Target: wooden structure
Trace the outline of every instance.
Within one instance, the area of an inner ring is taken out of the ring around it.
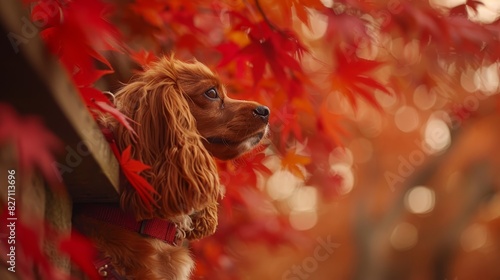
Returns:
[[[8,103],[21,115],[39,116],[46,127],[64,142],[64,150],[52,165],[61,171],[62,179],[67,189],[67,193],[52,193],[40,177],[19,178],[23,175],[17,172],[16,200],[23,203],[16,206],[23,223],[40,228],[40,233],[43,237],[43,227],[40,221],[48,221],[60,231],[70,233],[72,202],[100,202],[113,201],[117,199],[119,171],[117,162],[106,141],[84,104],[70,79],[55,57],[50,54],[39,37],[39,31],[44,27],[33,24],[22,2],[17,0],[1,0],[0,5],[0,78],[2,87],[0,91],[0,103]],[[0,147],[0,172],[1,176],[0,191],[1,204],[5,204],[7,192],[5,183],[8,169],[17,169],[14,144]],[[58,255],[56,251],[45,245],[47,252],[58,266],[69,272],[69,261]],[[15,273],[9,273],[3,264],[0,270],[0,279],[18,279]]]

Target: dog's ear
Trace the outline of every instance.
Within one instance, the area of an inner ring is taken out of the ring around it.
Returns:
[[[116,100],[117,108],[134,121],[133,126],[137,134],[136,138],[122,126],[115,126],[114,131],[117,142],[122,150],[131,144],[133,158],[151,166],[151,169],[141,173],[159,193],[154,197],[157,203],[152,212],[138,194],[131,186],[125,185],[121,192],[121,204],[124,209],[135,213],[137,219],[146,219],[154,217],[165,218],[170,218],[183,214],[190,214],[201,210],[210,205],[215,205],[220,197],[220,185],[215,161],[203,146],[201,138],[197,130],[195,120],[190,111],[185,94],[180,88],[177,83],[175,67],[175,61],[163,58],[116,94]]]

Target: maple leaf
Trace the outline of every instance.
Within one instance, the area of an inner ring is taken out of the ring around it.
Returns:
[[[15,223],[16,241],[16,258],[24,260],[18,263],[18,267],[16,271],[17,273],[19,270],[22,279],[37,279],[34,274],[34,271],[38,271],[38,276],[44,279],[64,279],[64,274],[56,267],[52,265],[48,257],[42,248],[43,248],[42,236],[39,229],[36,230],[26,224],[21,219]],[[6,221],[8,212],[6,208],[4,208],[1,215],[4,221]],[[2,239],[2,244],[7,244],[7,240],[4,243]]]
[[[195,3],[188,1],[181,1],[177,0],[169,1],[155,0],[151,1],[147,0],[138,0],[126,5],[129,16],[126,23],[130,22],[130,28],[133,34],[145,35],[153,35],[152,39],[162,42],[175,41],[177,46],[180,43],[182,47],[193,48],[196,46],[188,43],[203,43],[203,40],[196,40],[200,37],[204,35],[203,31],[196,25],[194,16],[199,8],[199,3]]]
[[[306,176],[302,170],[299,166],[303,166],[307,165],[311,162],[311,158],[308,156],[301,155],[297,154],[297,153],[296,149],[289,149],[286,154],[282,159],[281,164],[282,168],[288,170],[293,174],[299,178],[303,180],[305,180]]]
[[[164,24],[163,20],[160,14],[166,8],[168,4],[166,1],[162,1],[154,0],[153,1],[137,0],[130,4],[129,3],[129,8],[137,15],[141,16],[145,21],[154,26],[159,28],[163,28]]]
[[[81,235],[77,232],[72,232],[68,237],[62,238],[59,242],[58,247],[60,251],[68,255],[71,261],[79,267],[86,275],[95,280],[102,279],[95,269],[93,262],[98,253],[95,249],[94,245],[85,237]]]
[[[151,168],[151,167],[139,161],[135,160],[131,158],[131,146],[128,146],[123,152],[119,158],[119,162],[123,173],[130,183],[131,185],[137,192],[140,197],[150,208],[149,210],[152,211],[152,206],[157,204],[153,197],[153,194],[158,194],[156,190],[152,187],[146,179],[138,174],[143,171]]]
[[[319,110],[319,114],[316,125],[317,125],[317,130],[322,133],[322,135],[326,136],[325,142],[332,142],[340,146],[342,142],[341,136],[349,136],[348,132],[339,124],[343,119],[342,115],[332,113],[327,108],[326,104],[322,104]]]
[[[262,163],[266,158],[265,152],[261,152],[267,147],[265,146],[261,146],[250,152],[232,161],[226,163],[228,173],[230,177],[226,179],[229,184],[228,188],[229,187],[234,186],[242,186],[246,185],[252,187],[257,187],[257,171],[267,176],[271,175],[273,173]]]
[[[266,21],[261,21],[254,24],[240,14],[234,12],[230,14],[237,22],[233,28],[233,30],[248,32],[247,33],[250,40],[248,44],[240,49],[238,45],[233,42],[224,43],[218,46],[218,49],[227,51],[219,63],[219,67],[224,66],[233,60],[251,63],[254,83],[256,84],[261,80],[267,64],[277,80],[287,88],[288,81],[286,68],[291,71],[302,72],[301,66],[295,57],[300,58],[306,49],[297,38],[293,32],[286,30],[278,30],[272,29]]]
[[[129,50],[132,59],[137,63],[143,67],[147,66],[153,62],[157,61],[158,57],[154,55],[154,53],[148,51],[143,49],[142,49],[138,51]]]
[[[357,110],[357,96],[361,97],[376,108],[380,110],[382,109],[376,100],[373,93],[374,90],[379,90],[389,95],[390,93],[387,88],[373,78],[369,76],[369,73],[384,64],[383,63],[376,61],[369,60],[357,57],[350,57],[338,50],[336,50],[337,66],[331,77],[331,82],[332,90],[340,92],[346,96],[353,107]]]
[[[290,26],[293,24],[293,10],[299,20],[303,23],[310,29],[311,29],[309,17],[310,12],[308,11],[311,9],[319,10],[324,8],[324,5],[318,0],[285,0],[283,1],[256,1],[256,5],[263,15],[264,17],[268,12],[272,12],[276,8],[276,16],[280,16],[283,20],[285,25]]]
[[[391,15],[390,24],[383,25],[381,31],[389,33],[399,29],[400,35],[408,41],[414,39],[418,39],[422,46],[426,46],[430,39],[437,40],[438,43],[448,42],[448,36],[445,21],[436,10],[430,7],[428,1],[420,1],[422,2],[415,3],[401,2],[398,9],[399,13]]]
[[[492,55],[498,45],[498,42],[495,31],[483,27],[477,23],[471,22],[468,18],[460,16],[455,16],[447,18],[447,31],[449,38],[449,42],[440,46],[440,50],[448,50],[453,49],[460,55],[464,56],[468,54],[472,56],[477,56],[482,50],[489,50]]]
[[[61,187],[61,182],[57,179],[59,178],[52,167],[55,160],[52,154],[61,150],[62,144],[60,140],[51,132],[45,128],[40,118],[33,116],[19,116],[10,105],[0,103],[0,145],[9,142],[15,143],[17,150],[20,169],[28,175],[36,168],[40,171],[51,187],[57,188]]]
[[[308,185],[312,185],[317,186],[322,195],[321,197],[327,200],[336,196],[340,194],[339,191],[342,185],[343,181],[343,177],[336,173],[330,172],[328,171],[315,169],[313,170],[309,180],[307,182]]]
[[[271,130],[274,135],[275,131],[279,133],[280,141],[284,145],[292,134],[298,141],[302,140],[302,132],[301,127],[299,122],[297,122],[298,116],[298,112],[293,106],[289,105],[285,105],[279,110],[272,110],[276,113],[272,113],[270,123],[272,128]]]
[[[110,101],[101,91],[94,88],[83,87],[79,89],[80,93],[89,109],[93,109],[98,110],[104,113],[109,113],[132,133],[132,134],[136,135],[136,133],[130,124],[131,119],[116,109]]]
[[[324,9],[323,14],[327,16],[327,28],[325,34],[325,40],[340,42],[336,45],[346,44],[353,49],[357,48],[362,39],[369,37],[367,31],[367,26],[368,22],[366,20],[354,15],[349,14],[345,12],[339,13],[336,12],[332,9]]]
[[[57,2],[56,5],[59,5],[59,13],[54,13],[49,21],[51,25],[45,26],[45,29],[41,31],[41,35],[47,45],[51,51],[59,56],[68,73],[71,75],[77,86],[88,86],[104,75],[113,72],[109,61],[96,50],[111,50],[118,51],[119,43],[119,31],[101,17],[107,7],[97,0],[74,0],[63,6]],[[96,60],[109,68],[101,70],[96,69],[95,64]],[[40,1],[37,5],[42,6],[45,1]]]

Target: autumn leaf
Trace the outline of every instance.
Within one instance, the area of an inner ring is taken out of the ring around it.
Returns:
[[[239,50],[237,43],[229,42],[219,45],[217,49],[226,51],[228,52],[222,53],[223,57],[219,64],[219,67],[224,66],[233,60],[247,62],[251,64],[254,83],[256,84],[261,80],[268,65],[277,80],[286,86],[289,84],[287,70],[292,71],[302,72],[301,64],[296,59],[300,59],[306,48],[302,45],[293,32],[286,30],[278,30],[272,29],[266,21],[261,21],[254,24],[240,14],[236,13],[231,13],[231,15],[237,23],[236,23],[232,30],[247,32],[250,42]]]
[[[158,194],[156,190],[152,187],[146,179],[140,175],[140,171],[141,172],[150,168],[151,167],[139,161],[138,161],[131,158],[131,146],[128,146],[122,153],[119,159],[120,166],[122,171],[132,187],[136,190],[138,194],[145,204],[149,206],[151,211],[156,203],[152,195],[154,194]]]
[[[312,162],[311,161],[311,157],[298,154],[297,155],[297,151],[294,149],[289,149],[285,155],[282,159],[281,164],[282,168],[288,170],[293,174],[299,178],[303,180],[305,180],[306,176],[301,168],[303,166],[307,165]]]
[[[446,21],[447,32],[449,35],[449,42],[440,46],[440,52],[452,49],[457,50],[461,56],[465,56],[468,54],[473,57],[476,56],[483,51],[494,57],[499,44],[497,39],[498,29],[479,28],[480,24],[470,21],[468,18],[459,16],[448,17]]]
[[[282,144],[286,144],[290,136],[292,136],[299,140],[302,140],[302,134],[301,127],[299,122],[297,122],[298,117],[298,113],[296,109],[292,106],[288,105],[288,106],[284,105],[280,110],[274,110],[270,120],[271,127],[273,127],[272,131],[273,135],[275,130],[279,134],[279,138]]]
[[[337,145],[342,145],[343,141],[342,142],[342,137],[346,137],[350,134],[340,125],[344,119],[342,115],[336,114],[332,112],[327,108],[326,104],[322,104],[319,110],[318,118],[316,123],[317,129],[321,134],[325,136],[325,142],[332,142]]]
[[[95,248],[93,244],[85,237],[81,235],[77,232],[73,232],[68,236],[59,240],[58,245],[60,252],[65,253],[69,257],[71,261],[75,264],[91,279],[97,280],[101,278],[94,266],[93,261],[96,257],[98,253]]]
[[[251,187],[257,187],[257,174],[260,173],[263,175],[268,176],[273,173],[265,166],[263,162],[266,158],[265,152],[261,152],[267,147],[263,146],[257,148],[253,151],[234,160],[225,163],[228,176],[230,176],[226,180],[228,184],[227,187],[239,187],[245,185]]]
[[[46,26],[41,32],[42,37],[51,51],[59,56],[68,73],[71,75],[77,86],[89,86],[104,75],[113,72],[109,61],[98,51],[109,50],[119,51],[119,45],[118,41],[119,33],[110,23],[103,19],[102,14],[106,11],[107,7],[101,2],[97,0],[84,1],[82,0],[74,0],[63,6],[55,2],[59,7],[59,13],[51,15],[54,19],[49,19],[50,25]],[[108,68],[100,70],[96,68],[95,63],[99,62]],[[37,4],[43,9],[44,2],[41,1]]]
[[[339,13],[332,9],[328,9],[324,8],[323,14],[327,16],[327,28],[325,34],[325,38],[326,40],[338,42],[336,45],[341,46],[344,44],[348,46],[349,48],[356,49],[361,41],[362,40],[369,37],[367,31],[367,22],[366,20],[355,15],[344,12]]]
[[[21,279],[36,279],[40,278],[45,279],[63,279],[68,276],[60,270],[60,269],[53,265],[43,248],[45,245],[42,238],[43,236],[40,232],[40,228],[34,229],[32,225],[27,225],[21,218],[15,222],[15,252],[16,260],[22,260],[22,262],[18,261],[16,266],[14,266]],[[8,249],[7,242],[3,236],[8,236],[7,229],[1,229],[0,239],[1,238],[0,246],[3,252],[8,252],[12,249]],[[6,207],[1,210],[2,212],[1,216],[2,220],[7,221],[7,215],[8,211]],[[37,277],[35,277],[35,270],[37,273]],[[42,233],[44,228],[42,223]],[[49,235],[48,239],[53,236]],[[30,223],[34,223],[33,219]]]
[[[381,108],[374,96],[374,91],[379,90],[387,94],[390,94],[389,90],[383,85],[370,76],[370,73],[382,65],[384,63],[357,57],[351,57],[338,50],[335,53],[337,61],[336,69],[331,76],[331,90],[341,92],[349,101],[354,108],[357,109],[357,100],[359,96],[377,109],[381,110]]]
[[[295,14],[299,20],[303,23],[309,28],[311,28],[309,17],[310,13],[309,11],[313,9],[318,10],[324,8],[323,4],[318,0],[285,0],[283,1],[256,1],[257,8],[262,10],[261,12],[265,14],[270,13],[276,9],[275,15],[283,19],[282,21],[288,26],[292,25],[293,14]]]
[[[114,117],[117,121],[128,129],[132,134],[136,135],[136,133],[130,124],[130,118],[125,115],[114,107],[114,106],[110,101],[101,91],[94,88],[83,87],[79,89],[80,93],[84,100],[87,106],[91,110],[97,110],[103,113],[108,113]]]
[[[152,1],[138,0],[129,4],[130,9],[137,15],[141,16],[145,21],[154,26],[159,28],[163,28],[164,24],[163,20],[161,16],[161,12],[164,11],[168,4],[166,1],[160,1],[154,0]]]
[[[199,27],[194,23],[194,15],[199,3],[195,3],[188,1],[183,1],[177,0],[169,1],[155,0],[151,1],[147,0],[140,0],[125,4],[128,16],[127,23],[131,23],[130,27],[136,35],[150,35],[157,40],[164,41],[168,41],[173,39],[177,41],[184,36],[192,34],[196,34],[201,37],[203,33]]]
[[[344,179],[339,174],[323,170],[315,169],[311,174],[310,179],[306,183],[314,186],[318,186],[319,192],[321,192],[321,197],[326,200],[332,199],[340,194],[340,190]]]
[[[62,149],[62,142],[51,132],[45,127],[40,118],[33,116],[21,116],[16,113],[13,108],[6,104],[0,103],[0,144],[13,143],[17,150],[20,169],[27,176],[32,173],[34,169],[38,169],[50,185],[55,188],[61,187],[61,182],[58,180],[59,176],[51,166],[55,161],[54,154]]]
[[[387,24],[383,24],[381,30],[386,33],[396,33],[404,38],[408,42],[415,39],[419,41],[422,47],[427,46],[430,40],[439,44],[449,42],[449,39],[445,21],[438,11],[430,7],[429,3],[425,1],[414,3],[405,2],[399,2],[397,7],[398,13],[392,14]]]
[[[157,61],[158,57],[154,55],[155,54],[151,52],[144,49],[138,50],[140,51],[129,50],[131,57],[134,61],[143,67],[147,66],[153,62]]]

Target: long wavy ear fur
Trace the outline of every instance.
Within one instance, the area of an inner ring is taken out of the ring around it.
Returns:
[[[180,87],[176,68],[183,63],[170,58],[163,58],[124,87],[116,95],[116,105],[119,110],[134,121],[132,125],[138,136],[133,136],[127,129],[108,118],[103,119],[103,125],[110,127],[121,150],[125,149],[128,145],[132,145],[132,157],[153,167],[141,173],[157,191],[159,195],[154,196],[157,203],[152,212],[132,187],[127,184],[122,187],[120,204],[124,210],[134,212],[137,219],[147,219],[155,217],[168,219],[179,215],[188,214],[199,211],[208,206],[216,205],[220,195],[220,186],[216,165],[213,159],[203,146],[200,135],[197,130],[195,120],[191,113],[184,93]]]

